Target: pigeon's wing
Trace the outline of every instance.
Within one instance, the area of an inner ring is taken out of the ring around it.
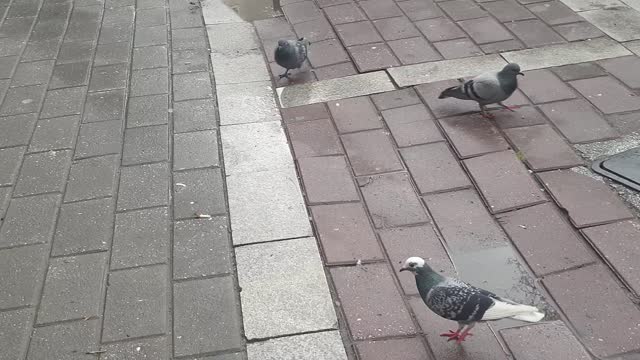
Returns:
[[[464,83],[462,86],[467,96],[481,103],[488,104],[495,103],[504,100],[505,94],[500,85],[500,83],[497,77],[497,73],[487,73],[478,76]]]
[[[437,314],[446,319],[462,322],[472,322],[481,320],[486,310],[490,308],[494,305],[494,301],[491,297],[484,294],[477,289],[459,281],[446,281],[433,287],[428,293],[425,300],[426,305]]]
[[[301,66],[307,58],[308,56],[308,44],[306,40],[302,39],[301,39],[297,41],[297,48],[298,58]]]

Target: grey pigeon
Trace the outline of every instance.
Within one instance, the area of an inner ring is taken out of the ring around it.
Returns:
[[[545,315],[535,307],[516,303],[510,300],[500,297],[493,293],[470,285],[458,279],[446,277],[437,273],[426,264],[424,259],[417,257],[409,257],[399,271],[409,271],[414,273],[419,293],[428,308],[441,317],[458,322],[459,326],[456,331],[450,330],[440,336],[449,337],[448,341],[455,340],[459,345],[468,336],[473,335],[469,333],[477,322],[481,322],[506,318],[511,318],[528,322],[539,322]]]
[[[296,40],[279,40],[274,56],[276,63],[286,69],[285,73],[280,75],[280,78],[288,78],[288,73],[290,69],[299,69],[303,64],[307,58],[308,54],[308,47],[311,43],[303,38]]]
[[[445,89],[440,95],[439,99],[452,97],[464,100],[473,100],[478,102],[483,116],[487,118],[494,118],[486,112],[486,105],[497,103],[506,109],[513,111],[513,109],[501,103],[508,98],[514,93],[518,86],[517,75],[525,76],[520,70],[519,65],[514,63],[508,63],[501,71],[484,73],[470,80],[457,79],[462,84]]]

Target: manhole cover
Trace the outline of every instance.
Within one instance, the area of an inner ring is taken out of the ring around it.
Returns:
[[[592,169],[597,173],[623,184],[637,191],[640,191],[640,147],[634,148],[602,160],[595,161],[592,165]]]

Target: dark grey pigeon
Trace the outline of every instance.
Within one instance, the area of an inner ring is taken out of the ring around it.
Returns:
[[[280,78],[288,78],[288,72],[292,69],[299,69],[307,59],[308,55],[308,47],[311,43],[303,38],[296,40],[279,40],[274,56],[276,63],[286,69],[285,73],[280,75]]]
[[[517,76],[520,75],[525,76],[520,70],[519,64],[509,63],[501,71],[495,72],[487,72],[467,81],[463,79],[457,79],[462,84],[445,89],[440,95],[439,99],[452,97],[464,100],[473,100],[478,102],[483,116],[487,118],[493,118],[493,116],[486,112],[486,105],[494,104],[496,103],[509,110],[514,111],[513,108],[506,106],[502,102],[511,96],[518,87]]]
[[[409,271],[414,273],[417,287],[422,298],[428,308],[438,315],[446,319],[456,321],[459,325],[456,331],[451,330],[440,335],[450,338],[446,341],[456,340],[459,345],[468,336],[473,335],[469,332],[477,322],[481,322],[506,318],[511,318],[528,322],[539,322],[545,315],[535,307],[516,303],[510,300],[500,297],[493,293],[470,285],[458,279],[442,276],[431,269],[421,257],[409,257],[399,271]]]

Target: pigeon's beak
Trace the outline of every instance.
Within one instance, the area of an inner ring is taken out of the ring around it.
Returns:
[[[520,72],[516,75],[520,75],[523,76],[525,75],[521,72]]]
[[[407,271],[410,270],[406,267],[404,266],[400,268],[399,272]]]

